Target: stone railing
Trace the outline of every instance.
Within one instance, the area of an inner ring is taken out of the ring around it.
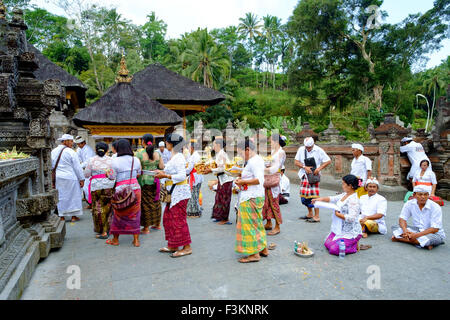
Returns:
[[[0,300],[9,299],[16,299],[20,297],[34,270],[39,260],[48,256],[50,249],[61,247],[65,236],[65,224],[52,212],[56,206],[57,198],[57,190],[45,192],[40,177],[42,176],[40,172],[41,168],[39,159],[33,157],[28,159],[0,161]]]

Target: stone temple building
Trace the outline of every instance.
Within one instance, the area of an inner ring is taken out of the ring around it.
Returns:
[[[29,158],[0,160],[0,300],[9,299],[18,299],[29,282],[39,260],[48,256],[51,249],[62,247],[65,234],[65,224],[54,213],[57,201],[57,191],[51,187],[51,145],[54,140],[49,120],[52,110],[61,108],[66,101],[66,92],[60,80],[50,79],[43,81],[38,80],[34,73],[39,67],[36,57],[28,45],[25,34],[27,28],[23,20],[23,12],[17,9],[13,11],[13,17],[11,21],[6,20],[6,8],[0,0],[0,152],[14,148],[29,155]]]

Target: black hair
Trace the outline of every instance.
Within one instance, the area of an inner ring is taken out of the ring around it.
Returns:
[[[131,146],[128,140],[126,139],[121,139],[119,140],[118,140],[116,149],[117,151],[117,157],[123,156],[126,155],[134,156]]]
[[[430,164],[430,161],[426,159],[425,159],[421,161],[419,166],[420,168],[423,162],[427,162],[429,168]]]
[[[251,142],[250,137],[245,137],[245,139],[238,142],[237,147],[238,148],[242,150],[246,150],[248,148],[253,151],[257,148],[256,147],[252,140]]]
[[[153,161],[154,159],[154,143],[153,145],[154,138],[152,134],[145,134],[142,138],[146,146],[145,150],[148,155],[149,159]]]
[[[351,186],[353,190],[355,190],[359,188],[359,179],[355,176],[350,174],[343,177],[342,179],[346,184]]]
[[[117,150],[118,140],[116,140],[112,142],[112,146],[116,151],[117,153]]]
[[[108,145],[106,143],[102,142],[98,142],[96,145],[95,150],[96,148],[96,154],[101,157],[103,157],[105,155],[108,150]]]
[[[178,134],[174,133],[170,133],[172,134],[168,134],[166,138],[166,142],[172,144],[175,151],[179,152],[181,150],[185,143],[183,137]]]
[[[286,141],[281,138],[282,136],[280,134],[276,133],[271,135],[271,140],[275,141],[279,141],[278,142],[282,148],[283,147],[286,146]]]
[[[220,145],[220,146],[222,149],[225,148],[226,144],[224,140],[221,138],[217,138],[219,139],[215,139],[214,142],[216,144]]]

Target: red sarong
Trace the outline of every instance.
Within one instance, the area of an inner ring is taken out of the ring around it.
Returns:
[[[168,248],[175,248],[188,245],[191,243],[191,239],[189,229],[187,222],[187,204],[189,199],[179,201],[174,207],[170,208],[170,203],[167,203],[165,209],[163,219],[163,225],[165,233],[165,238],[168,242]]]

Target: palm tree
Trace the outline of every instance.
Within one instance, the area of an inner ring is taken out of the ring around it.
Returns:
[[[427,94],[431,94],[432,89],[433,91],[433,101],[429,119],[427,119],[426,129],[428,128],[428,124],[432,125],[433,114],[435,105],[436,97],[436,89],[438,89],[438,94],[440,90],[446,86],[446,82],[442,79],[444,78],[442,74],[440,74],[439,70],[433,70],[431,74],[431,77],[427,78],[423,83],[423,87],[427,90]],[[430,123],[427,122],[429,121]]]
[[[252,57],[253,57],[253,49],[255,36],[262,36],[262,34],[260,30],[263,26],[259,24],[260,22],[258,16],[252,13],[246,13],[246,16],[244,18],[240,18],[240,23],[238,27],[238,30],[244,37],[246,40],[248,37],[248,43]]]
[[[195,81],[199,81],[203,80],[204,85],[209,88],[217,88],[221,79],[222,79],[228,74],[230,67],[230,61],[226,50],[224,46],[216,44],[208,33],[207,29],[202,30],[198,30],[198,32],[193,34],[193,38],[188,47],[184,53],[184,58],[191,64],[186,68],[186,72],[190,74],[191,78]]]
[[[263,16],[263,35],[266,40],[268,45],[268,49],[265,54],[266,63],[271,66],[272,72],[273,87],[275,90],[275,66],[278,59],[278,55],[276,52],[276,45],[279,41],[279,37],[281,34],[282,25],[281,23],[281,19],[277,17],[269,15]]]

